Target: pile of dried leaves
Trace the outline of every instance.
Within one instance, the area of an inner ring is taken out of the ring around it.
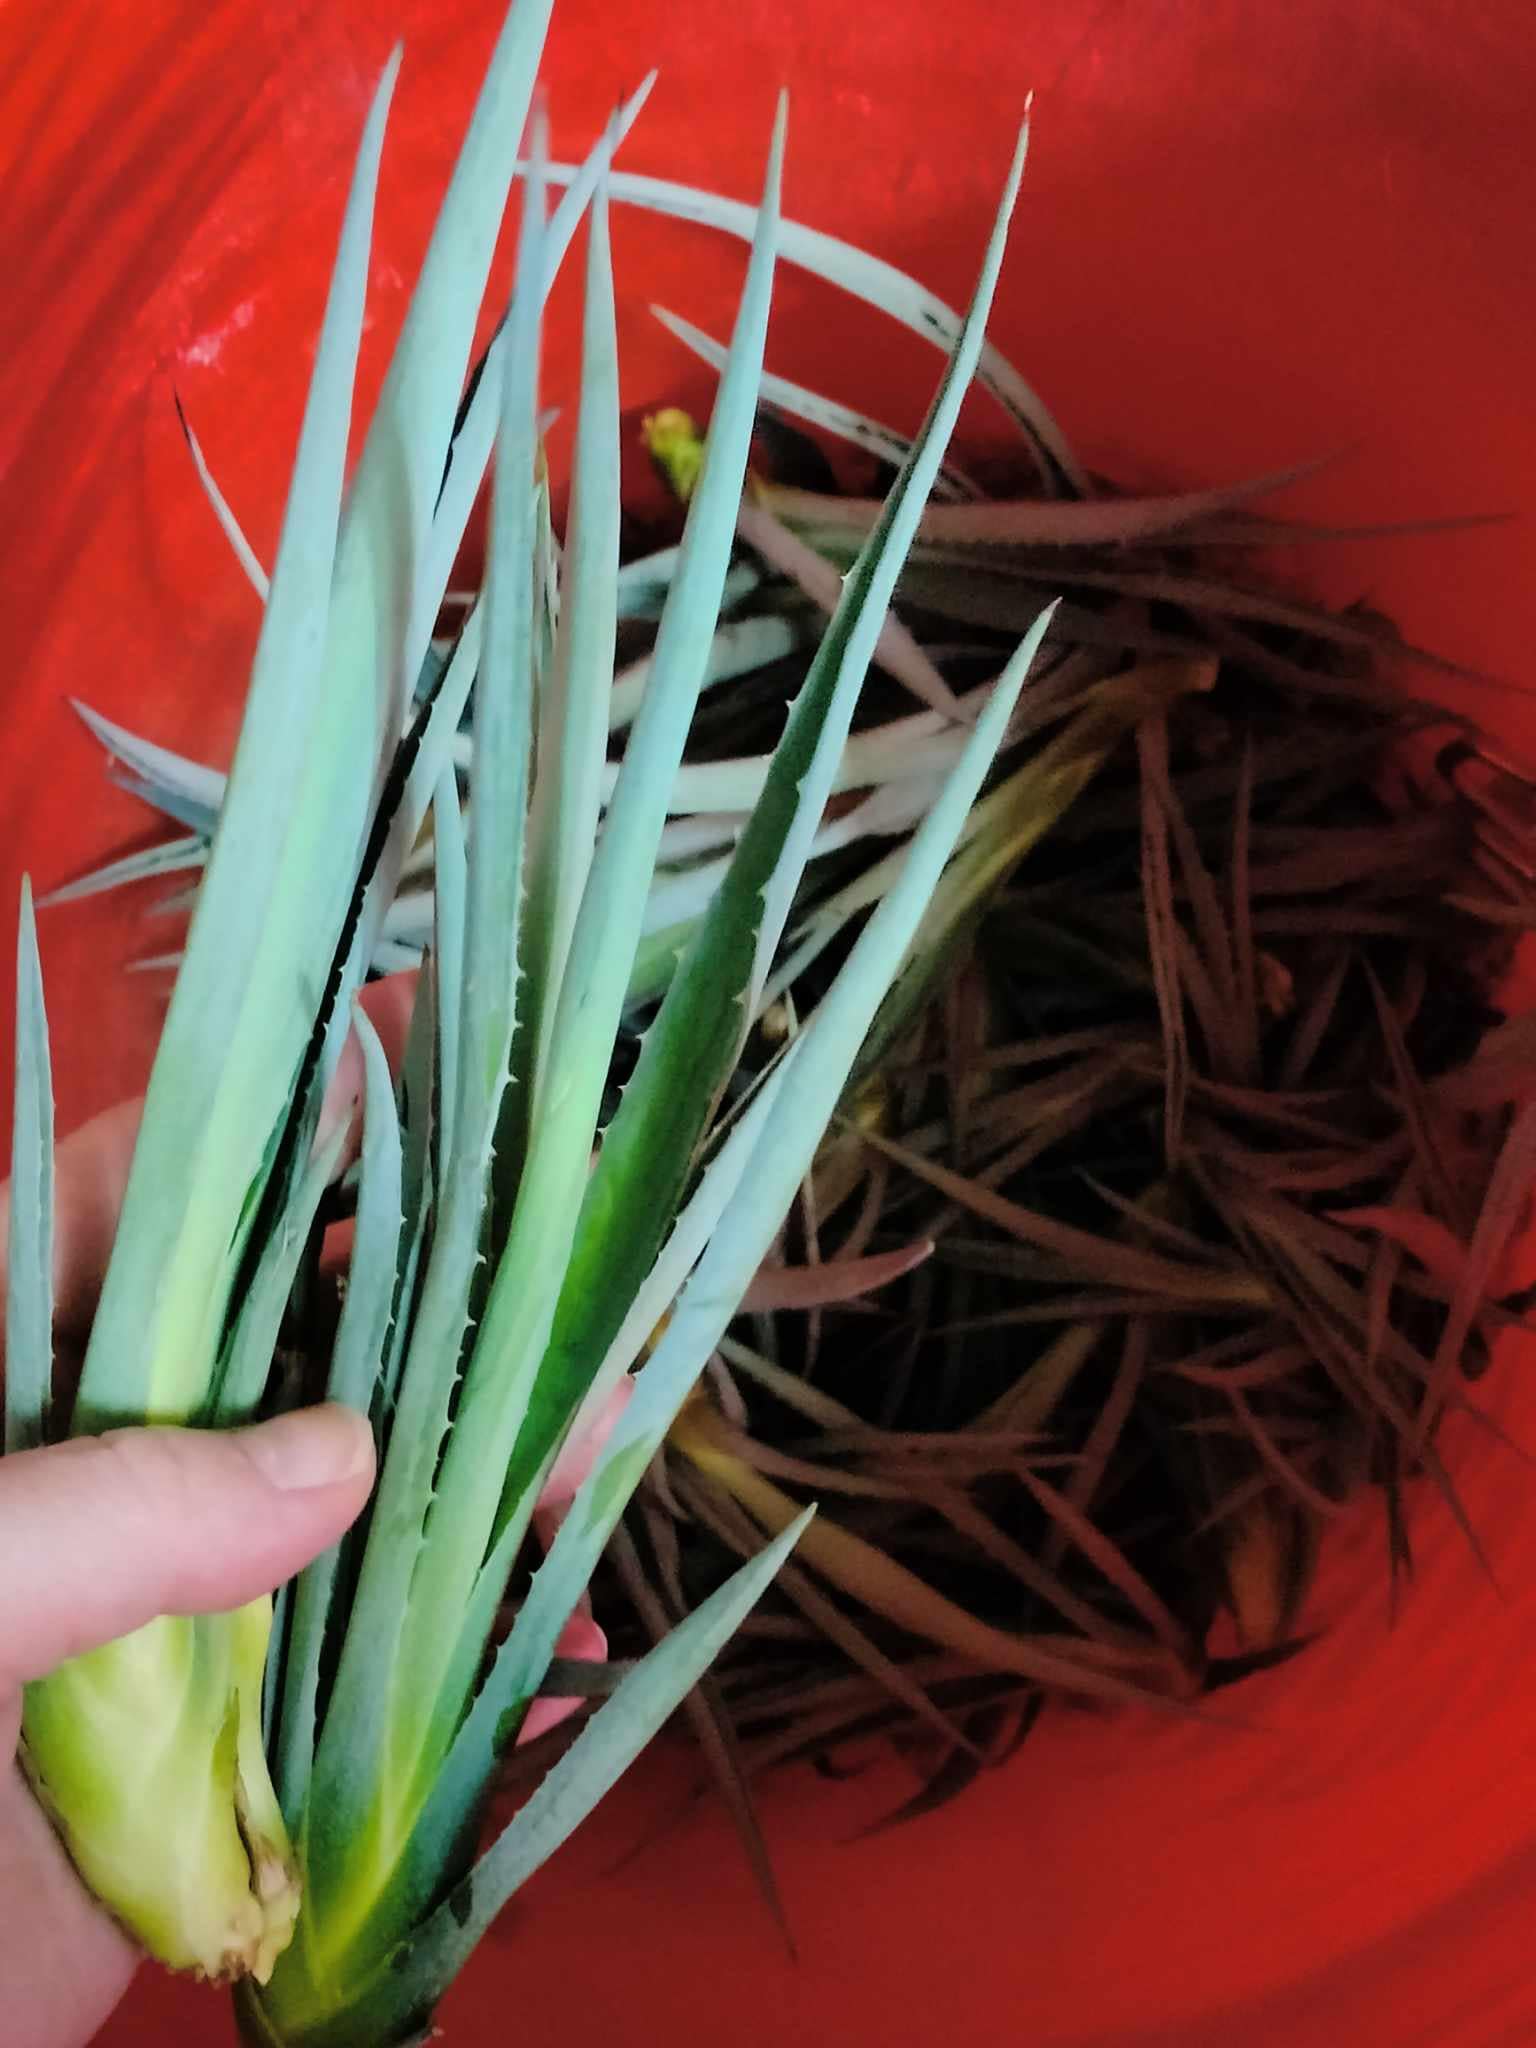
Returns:
[[[1527,1306],[1505,1275],[1536,1161],[1535,1027],[1501,1018],[1495,997],[1519,934],[1536,920],[1536,797],[1466,723],[1407,693],[1414,657],[1378,618],[1326,612],[1265,589],[1246,568],[1253,545],[1293,533],[1221,505],[1143,543],[1144,505],[1104,496],[1078,505],[987,503],[935,508],[902,593],[902,620],[956,691],[990,671],[1045,593],[1065,589],[1051,668],[997,782],[1002,820],[906,1006],[872,1044],[861,1082],[785,1236],[782,1299],[738,1326],[631,1511],[600,1612],[633,1615],[629,1648],[664,1629],[811,1498],[821,1510],[798,1555],[693,1704],[693,1723],[751,1841],[749,1779],[794,1757],[838,1767],[866,1736],[894,1737],[918,1766],[920,1812],[1012,1752],[1046,1700],[1189,1699],[1295,1651],[1302,1598],[1326,1524],[1361,1487],[1378,1488],[1393,1581],[1411,1564],[1404,1489],[1417,1475],[1457,1503],[1434,1438],[1448,1407],[1471,1409],[1493,1338]],[[743,746],[795,681],[788,660],[709,700],[695,735],[700,757]],[[776,488],[763,498],[831,561],[842,560],[867,504]],[[812,963],[774,1021],[783,1030],[816,998]],[[1085,717],[1116,687],[1122,699],[1084,747]]]

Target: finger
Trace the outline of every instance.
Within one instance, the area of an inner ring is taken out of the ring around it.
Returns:
[[[364,1505],[373,1475],[373,1438],[364,1417],[330,1403],[227,1434],[178,1429],[126,1429],[0,1460],[0,1660],[0,1686],[15,1687],[162,1614],[214,1612],[239,1606],[289,1577],[340,1535]]]
[[[70,2048],[92,2040],[126,1991],[141,1958],[124,1933],[84,1891],[58,1835],[12,1763],[0,1771],[0,1897],[8,1909],[0,1933],[0,1965],[8,1988],[9,2030],[17,2026],[18,1993],[24,1996],[24,2033],[11,2035],[31,2048]],[[15,1737],[15,1713],[0,1734]]]
[[[55,1323],[59,1333],[80,1339],[88,1332],[109,1257],[143,1111],[142,1097],[114,1106],[82,1126],[61,1143],[55,1155]],[[366,986],[360,998],[379,1034],[393,1072],[403,1059],[417,975],[408,971]],[[352,1114],[361,1091],[362,1061],[355,1034],[349,1032],[337,1072],[327,1092],[327,1115]],[[8,1253],[10,1198],[8,1181],[0,1189],[0,1274]]]

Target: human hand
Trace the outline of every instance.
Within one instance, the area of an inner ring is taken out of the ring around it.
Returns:
[[[225,1435],[181,1429],[122,1430],[0,1459],[0,1986],[4,1986],[4,2038],[22,2048],[81,2048],[122,1996],[139,1960],[138,1951],[84,1888],[15,1763],[23,1685],[71,1657],[128,1632],[159,1614],[226,1611],[268,1591],[333,1542],[360,1512],[372,1480],[374,1447],[364,1419],[328,1405]],[[94,1119],[59,1146],[56,1161],[55,1287],[57,1371],[67,1381],[88,1335],[126,1182],[143,1104],[133,1101]],[[401,1050],[411,991],[403,978],[369,989],[367,1006],[389,1052]],[[352,1040],[325,1109],[328,1123],[354,1114],[361,1073]],[[0,1273],[10,1224],[8,1190],[0,1189]]]
[[[373,1440],[366,1419],[332,1403],[232,1433],[132,1428],[0,1459],[0,1881],[0,1982],[5,1986],[6,2038],[21,2048],[77,2048],[89,2039],[124,1992],[139,1958],[135,1948],[85,1890],[14,1762],[24,1683],[161,1615],[224,1611],[269,1591],[338,1537],[362,1507],[373,1478]]]

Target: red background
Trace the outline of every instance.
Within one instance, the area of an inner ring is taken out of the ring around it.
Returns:
[[[1000,0],[830,8],[812,0],[561,0],[547,72],[556,149],[585,148],[614,100],[653,62],[663,75],[625,162],[751,197],[779,83],[793,90],[787,205],[963,298],[1026,90],[1037,91],[1034,154],[994,328],[1088,456],[1132,478],[1216,481],[1341,446],[1352,456],[1293,496],[1295,508],[1360,519],[1526,507],[1536,466],[1536,412],[1528,401],[1536,168],[1525,140],[1536,78],[1527,8],[1517,2],[1146,0],[1015,9]],[[904,1789],[892,1766],[840,1788],[803,1776],[766,1788],[767,1826],[802,1946],[797,1968],[777,1950],[724,1823],[705,1812],[616,1871],[636,1832],[667,1807],[676,1765],[654,1756],[509,1914],[444,2013],[460,2048],[554,2035],[576,2044],[1027,2042],[1064,2048],[1304,2048],[1338,2041],[1485,2048],[1536,2041],[1536,1974],[1527,1961],[1536,1896],[1536,1513],[1528,1464],[1488,1440],[1453,1436],[1449,1449],[1501,1582],[1491,1589],[1430,1496],[1417,1503],[1422,1578],[1390,1626],[1380,1530],[1367,1509],[1337,1530],[1315,1607],[1326,1641],[1298,1665],[1222,1699],[1223,1725],[1050,1718],[1013,1769],[953,1810],[890,1837],[848,1841]],[[171,743],[222,754],[231,740],[257,615],[199,497],[173,420],[173,384],[260,552],[270,555],[347,167],[369,88],[397,32],[408,48],[385,171],[367,383],[371,391],[499,13],[499,0],[12,0],[0,13],[0,613],[6,624],[0,904],[12,905],[23,864],[47,885],[145,831],[62,703],[71,692]],[[1371,594],[1423,639],[1514,679],[1531,676],[1531,530],[1520,521],[1472,533],[1342,550],[1304,572],[1331,595]],[[63,1128],[140,1083],[154,1034],[154,986],[118,970],[156,938],[117,904],[53,913],[44,928]],[[708,384],[644,314],[656,298],[720,332],[741,265],[737,247],[624,212],[616,220],[627,403],[704,399]],[[937,359],[786,272],[769,353],[773,366],[910,421],[920,411]],[[104,2042],[230,2038],[218,2000],[146,1976]],[[1495,1393],[1512,1433],[1536,1443],[1528,1358],[1509,1353]],[[548,398],[569,396],[571,306],[562,301],[550,337]],[[978,401],[965,430],[980,445],[998,422]],[[1530,723],[1508,696],[1494,698],[1507,731]]]

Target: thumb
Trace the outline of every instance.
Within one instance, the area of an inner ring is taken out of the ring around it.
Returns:
[[[340,1535],[361,1509],[372,1481],[374,1445],[364,1417],[329,1403],[226,1434],[174,1428],[127,1429],[15,1455],[0,1463],[0,1690],[40,1677],[71,1657],[122,1636],[160,1615],[221,1611],[242,1605],[289,1577]]]

